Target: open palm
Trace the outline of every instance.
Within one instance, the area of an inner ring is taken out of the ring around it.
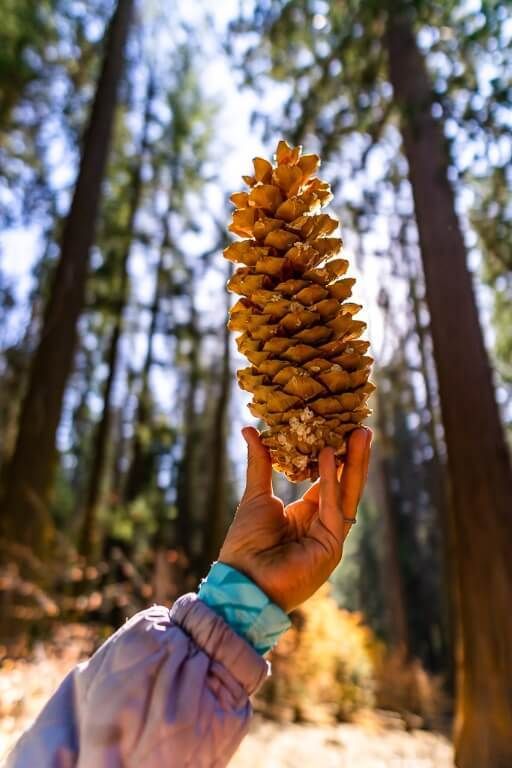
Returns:
[[[367,473],[372,432],[365,428],[357,428],[350,436],[346,459],[343,466],[337,471],[333,449],[323,448],[319,456],[320,479],[305,492],[302,498],[286,506],[272,492],[272,467],[269,453],[261,441],[257,430],[247,426],[242,433],[248,445],[248,460],[246,488],[219,556],[219,560],[247,574],[275,602],[285,611],[292,610],[313,594],[325,581],[341,559],[343,544],[354,520]]]

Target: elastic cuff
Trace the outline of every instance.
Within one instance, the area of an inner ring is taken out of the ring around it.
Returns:
[[[278,606],[246,575],[223,563],[214,562],[208,575],[199,586],[198,597],[214,611],[224,619],[235,632],[246,640],[262,655],[269,651],[276,643],[280,635],[290,627],[291,623],[286,613]]]
[[[217,613],[208,606],[193,592],[179,598],[169,611],[170,619],[185,631],[192,638],[196,645],[214,661],[219,663],[229,671],[237,682],[241,685],[248,695],[253,695],[270,673],[270,664],[257,653],[255,649],[236,633],[232,629]]]

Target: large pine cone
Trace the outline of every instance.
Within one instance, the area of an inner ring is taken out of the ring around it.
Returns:
[[[242,177],[250,189],[230,196],[236,207],[229,230],[246,239],[230,244],[223,253],[228,260],[245,265],[236,270],[228,283],[229,290],[242,296],[230,310],[229,329],[242,332],[236,340],[238,347],[252,365],[238,371],[239,386],[254,395],[249,407],[252,414],[263,419],[270,427],[262,433],[262,439],[270,452],[274,468],[295,482],[318,478],[318,453],[324,445],[333,446],[339,464],[346,450],[346,435],[360,424],[370,412],[365,403],[375,386],[368,380],[372,358],[366,355],[370,343],[359,339],[367,324],[353,318],[362,306],[348,301],[355,279],[344,277],[349,262],[336,256],[341,250],[342,240],[330,236],[339,225],[338,220],[318,211],[332,199],[329,184],[314,176],[320,161],[317,155],[301,155],[301,147],[292,148],[280,140],[276,154],[276,167],[263,158],[254,158],[254,175]]]

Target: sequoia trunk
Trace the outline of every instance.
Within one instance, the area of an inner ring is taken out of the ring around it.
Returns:
[[[217,557],[226,532],[227,522],[226,498],[227,476],[226,423],[231,383],[230,350],[230,334],[227,324],[224,329],[222,365],[220,375],[219,388],[212,426],[211,453],[212,460],[203,551],[204,563],[204,571]],[[229,296],[226,291],[226,316],[230,305]],[[231,274],[230,268],[227,276]]]
[[[108,372],[104,387],[102,413],[94,435],[92,463],[87,491],[83,522],[78,551],[88,560],[94,552],[97,541],[97,515],[105,467],[111,420],[111,397],[116,373],[120,343],[123,327],[123,316],[129,293],[129,284],[128,265],[134,234],[135,221],[140,202],[143,187],[142,174],[144,158],[147,150],[149,128],[151,116],[151,106],[154,90],[153,82],[150,78],[148,85],[140,149],[135,167],[132,172],[129,209],[120,268],[120,287],[112,333],[107,358]]]

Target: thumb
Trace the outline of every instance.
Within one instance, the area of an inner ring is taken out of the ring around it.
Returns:
[[[252,497],[265,494],[268,495],[273,495],[272,482],[272,465],[269,453],[261,441],[258,431],[253,427],[243,427],[242,434],[248,446],[248,457],[245,496]]]

